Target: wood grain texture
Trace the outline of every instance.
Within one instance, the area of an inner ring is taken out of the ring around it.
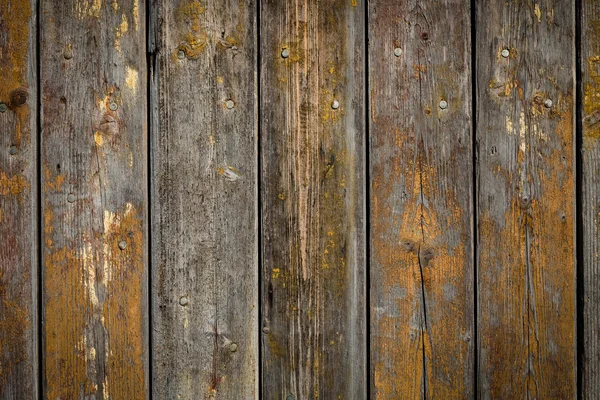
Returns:
[[[41,0],[41,57],[42,135],[41,139],[43,282],[44,397],[50,399],[147,399],[148,390],[147,211],[147,140],[145,30],[144,5],[137,0],[105,1],[69,0],[63,1]]]
[[[574,398],[576,390],[575,338],[574,165],[574,38],[575,34],[574,3],[555,0],[540,2],[502,2],[483,0],[477,3],[477,94],[478,192],[477,196],[478,244],[479,397],[483,399],[508,398]]]
[[[262,338],[263,360],[262,390],[264,399],[287,399],[328,398],[361,399],[366,397],[365,330],[365,146],[364,39],[365,5],[363,1],[336,0],[329,2],[310,0],[300,2],[267,0],[261,2],[261,167],[263,280],[262,291]]]
[[[37,300],[38,292],[37,231],[37,170],[36,166],[37,132],[37,27],[35,11],[35,1],[25,0],[0,0],[0,107],[5,107],[0,110],[0,239],[0,323],[0,398],[8,400],[38,398],[38,337],[38,313]]]
[[[455,0],[437,3],[420,1],[395,2],[376,0],[369,4],[370,151],[371,191],[371,352],[372,396],[379,399],[410,399],[425,398],[456,399],[473,397],[474,342],[473,337],[474,302],[473,280],[474,274],[473,219],[472,193],[473,186],[470,57],[470,2],[463,0]]]
[[[584,293],[583,314],[583,340],[584,354],[581,360],[582,384],[581,391],[584,399],[594,399],[600,391],[600,250],[600,224],[598,218],[600,211],[600,123],[600,43],[600,2],[591,0],[584,0],[582,4],[581,23],[582,29],[580,61],[581,65],[582,111],[583,136],[581,182],[581,209],[583,257],[583,286],[579,288]]]
[[[201,2],[193,0],[153,1],[151,19],[155,37],[151,38],[152,66],[152,185],[153,301],[154,397],[158,399],[258,399],[258,198],[256,28],[256,1]]]

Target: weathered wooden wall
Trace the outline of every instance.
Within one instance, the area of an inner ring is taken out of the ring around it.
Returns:
[[[0,0],[0,399],[234,399],[577,398],[596,398],[600,383],[598,214],[599,206],[600,2],[593,0],[498,1],[286,0]]]

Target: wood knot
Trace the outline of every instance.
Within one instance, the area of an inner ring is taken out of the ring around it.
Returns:
[[[421,35],[421,39],[425,41],[426,41],[430,38],[429,37],[427,32],[422,32]]]
[[[414,242],[409,239],[402,239],[400,243],[403,249],[407,252],[415,252],[416,247]]]
[[[424,267],[427,267],[431,259],[432,260],[433,259],[435,255],[433,249],[429,248],[422,248],[421,247],[419,256],[421,265]]]
[[[10,97],[10,104],[11,108],[15,108],[20,106],[26,103],[28,99],[28,93],[27,89],[23,87],[19,87],[11,92]]]

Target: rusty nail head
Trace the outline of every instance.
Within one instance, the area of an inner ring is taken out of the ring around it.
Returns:
[[[17,147],[15,145],[11,145],[9,151],[9,152],[11,155],[15,155],[17,152]]]
[[[281,53],[281,57],[284,58],[284,59],[289,57],[290,51],[289,53],[289,49],[285,48],[284,48]]]
[[[403,52],[401,48],[398,47],[394,49],[394,54],[396,57],[400,57],[401,56]]]
[[[226,103],[226,107],[229,109],[233,109],[234,107],[234,102],[231,100],[227,100]]]
[[[439,104],[439,107],[442,109],[447,109],[448,107],[448,105],[447,101],[443,100],[441,100]]]
[[[235,343],[231,343],[230,346],[230,351],[232,352],[236,352],[238,348],[238,345]]]
[[[340,105],[340,103],[336,100],[334,100],[331,105],[332,108],[334,109],[338,109]]]
[[[121,250],[125,250],[126,246],[127,248],[127,243],[123,240],[121,240],[118,245],[118,246]]]
[[[262,332],[266,334],[270,333],[270,328],[265,326],[266,327],[263,327],[262,331],[264,331]]]
[[[4,103],[0,103],[0,112],[3,113],[7,110],[7,105]]]
[[[115,102],[111,102],[109,106],[109,109],[112,111],[116,111],[118,108],[118,104]]]
[[[70,203],[72,203],[76,201],[76,197],[73,193],[69,193],[67,197],[67,201]]]
[[[183,50],[179,50],[177,55],[178,59],[182,60],[183,59],[185,58],[185,52]]]
[[[510,54],[509,50],[507,49],[503,49],[501,53],[502,57],[504,58],[508,58]]]
[[[553,105],[553,103],[551,99],[546,99],[544,103],[545,107],[547,108],[551,108]]]
[[[183,296],[179,298],[179,303],[181,306],[185,306],[189,304],[189,301],[187,296]]]

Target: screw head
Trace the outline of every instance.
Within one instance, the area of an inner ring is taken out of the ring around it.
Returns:
[[[2,113],[6,112],[7,108],[7,105],[4,103],[0,103],[0,112]]]
[[[229,347],[231,352],[236,352],[238,348],[238,345],[235,343],[231,343]]]
[[[126,249],[127,245],[127,243],[123,240],[121,240],[118,245],[119,249],[124,250]]]
[[[234,102],[231,100],[227,100],[225,104],[228,110],[229,109],[233,109],[234,107]]]
[[[510,54],[509,50],[507,49],[503,49],[501,53],[502,57],[504,58],[508,58]]]
[[[448,105],[447,101],[443,100],[441,100],[439,104],[440,109],[447,109],[448,107]]]
[[[331,105],[332,109],[338,109],[340,107],[340,103],[336,100],[334,100]]]
[[[265,326],[265,327],[262,328],[263,333],[268,334],[270,333],[270,328]]]
[[[67,201],[70,203],[74,203],[76,201],[76,197],[73,193],[69,193],[67,197]]]
[[[179,304],[182,306],[187,306],[189,303],[188,297],[186,296],[181,296],[179,300]]]
[[[109,109],[112,111],[116,111],[118,108],[118,104],[115,102],[111,102],[109,105]]]
[[[185,52],[183,50],[179,50],[177,54],[178,59],[182,60],[183,59],[185,58]]]
[[[17,152],[17,147],[15,145],[11,145],[9,150],[9,154],[11,155],[15,155]]]
[[[289,57],[290,51],[289,53],[289,49],[285,48],[284,48],[281,53],[281,57],[285,59]]]
[[[547,108],[551,108],[553,105],[553,103],[551,99],[546,99],[544,103],[544,106]]]
[[[401,48],[398,47],[394,49],[394,54],[396,57],[400,57],[402,55],[403,51]]]

